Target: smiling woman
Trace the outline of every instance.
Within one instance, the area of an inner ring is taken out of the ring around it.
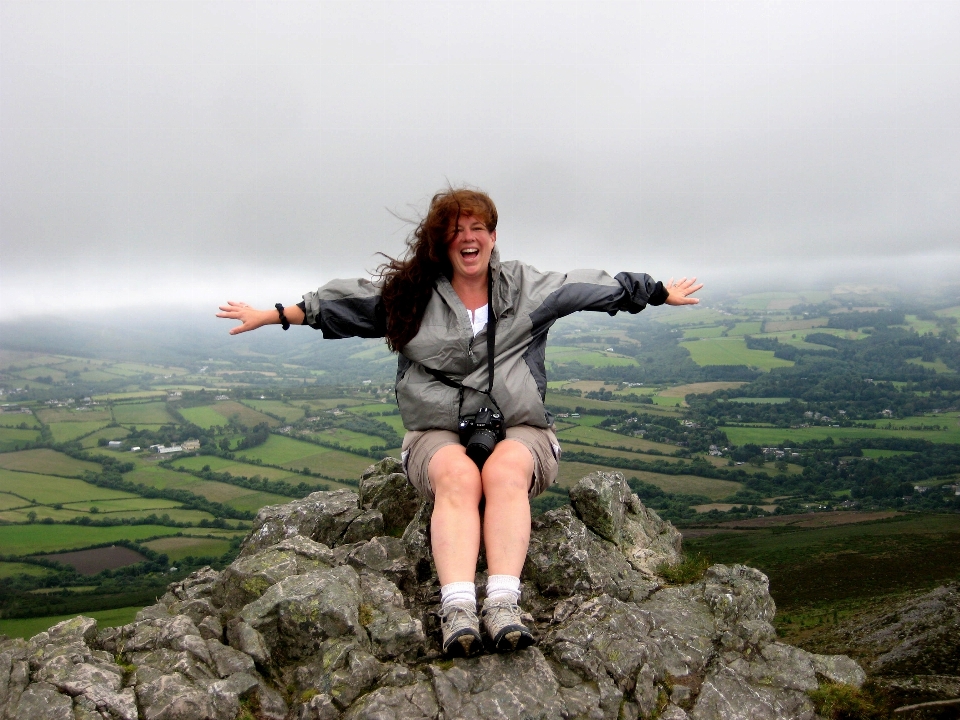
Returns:
[[[431,545],[441,586],[443,649],[447,655],[471,655],[482,647],[474,584],[480,545],[483,537],[489,575],[481,618],[488,636],[498,650],[519,649],[533,642],[533,635],[523,621],[519,607],[520,575],[527,553],[531,526],[529,501],[557,480],[560,451],[551,416],[543,404],[547,385],[545,362],[546,334],[557,319],[580,310],[638,313],[648,305],[698,303],[691,295],[701,287],[694,279],[661,283],[642,273],[619,273],[615,278],[602,271],[543,272],[517,261],[501,261],[497,248],[497,209],[488,195],[471,189],[449,189],[434,196],[427,213],[410,237],[404,258],[387,258],[378,280],[335,280],[305,296],[299,305],[261,311],[233,301],[221,307],[218,316],[242,322],[230,331],[233,335],[269,324],[307,324],[322,331],[325,338],[382,337],[399,356],[396,395],[406,433],[401,456],[409,482],[434,505],[431,521]]]

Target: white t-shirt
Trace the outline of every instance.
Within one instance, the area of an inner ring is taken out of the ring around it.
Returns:
[[[474,337],[476,337],[485,326],[487,324],[488,316],[488,304],[486,304],[473,311],[467,310],[467,312],[471,322]]]

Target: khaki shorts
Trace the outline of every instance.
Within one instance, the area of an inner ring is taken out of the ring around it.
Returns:
[[[405,473],[411,483],[421,495],[433,501],[434,495],[428,476],[429,464],[434,454],[441,448],[448,445],[461,445],[458,434],[450,431],[437,429],[424,431],[408,431],[403,440],[401,456]],[[555,482],[558,473],[561,450],[556,436],[552,428],[541,428],[525,425],[506,428],[506,439],[520,442],[529,449],[534,460],[534,470],[528,494],[531,499],[539,495]]]

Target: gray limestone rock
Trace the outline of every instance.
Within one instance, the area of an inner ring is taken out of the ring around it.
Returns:
[[[367,643],[367,636],[359,620],[360,584],[356,571],[346,565],[335,568],[290,577],[270,587],[262,597],[244,607],[240,615],[243,620],[262,635],[275,660],[286,662],[305,657],[316,651],[321,643],[328,638],[351,636]]]
[[[340,717],[340,713],[338,709],[334,704],[332,699],[327,693],[320,693],[312,697],[306,702],[301,705],[297,716],[298,720],[336,720]]]
[[[812,660],[816,674],[825,678],[831,682],[849,685],[860,688],[866,680],[866,674],[860,666],[852,659],[843,655],[828,655],[812,654]]]
[[[52,685],[42,682],[37,682],[29,685],[20,696],[16,709],[10,716],[25,720],[74,720],[73,707],[73,701],[69,695],[62,694]]]
[[[465,661],[455,661],[450,669],[443,669],[435,665],[429,665],[434,692],[443,718],[479,719],[524,718],[549,720],[564,717],[565,712],[559,684],[548,662],[537,648],[529,648],[523,651],[501,655],[488,655]]]
[[[250,656],[260,667],[266,667],[270,665],[270,652],[262,635],[247,623],[237,618],[229,624],[226,632],[230,646]]]
[[[346,543],[369,539],[382,534],[382,515],[377,511],[360,509],[357,494],[347,490],[325,492],[315,492],[303,499],[290,503],[262,508],[255,519],[252,531],[245,540],[241,550],[241,556],[251,555],[296,535],[301,535],[331,547]],[[380,518],[379,533],[376,526],[376,517]]]
[[[197,625],[201,637],[206,640],[213,639],[218,640],[222,640],[224,633],[223,625],[218,617],[211,615],[202,619]]]
[[[384,527],[384,534],[394,537],[400,537],[407,526],[417,513],[421,499],[417,492],[407,479],[399,462],[392,458],[386,458],[364,472],[359,484],[359,503],[361,508],[377,510],[383,515]]]
[[[216,640],[206,640],[206,645],[214,667],[221,679],[239,673],[255,674],[255,664],[253,659],[244,652],[222,644]]]
[[[534,521],[524,577],[538,588],[540,593],[549,597],[568,597],[575,594],[590,596],[609,594],[621,600],[638,602],[649,596],[658,586],[633,568],[627,559],[614,544],[597,536],[566,506],[548,512]]]
[[[399,687],[393,686],[381,687],[365,695],[343,714],[343,720],[437,720],[440,709],[431,683],[424,680],[412,685]]]
[[[246,605],[262,596],[268,588],[287,577],[330,568],[335,564],[332,552],[327,546],[300,535],[295,535],[256,553],[239,557],[224,570],[213,585],[212,598],[227,616],[233,615]]]
[[[421,621],[412,617],[407,609],[403,595],[395,585],[384,577],[365,571],[360,576],[362,599],[359,615],[361,622],[368,632],[375,654],[382,659],[394,659],[402,656],[415,657],[425,650],[426,639]]]
[[[581,479],[570,491],[571,503],[576,513],[585,525],[601,537],[617,545],[635,570],[651,578],[656,576],[658,567],[663,564],[674,565],[681,560],[681,535],[669,522],[665,522],[653,511],[645,507],[631,490],[621,474],[598,472]]]
[[[718,667],[706,676],[695,704],[689,714],[692,720],[814,720],[815,715],[813,704],[804,692],[751,681],[729,667]]]

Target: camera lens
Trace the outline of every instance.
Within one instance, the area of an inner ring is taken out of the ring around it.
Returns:
[[[487,428],[478,428],[470,437],[466,445],[466,453],[481,470],[484,463],[492,452],[497,442],[497,434],[493,431]]]

